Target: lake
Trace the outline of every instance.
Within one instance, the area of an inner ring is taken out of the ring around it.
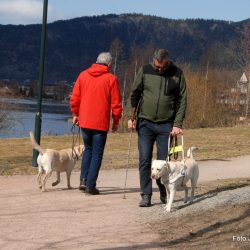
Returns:
[[[0,98],[0,102],[8,103],[8,110],[12,124],[11,128],[6,131],[0,131],[0,138],[12,138],[29,137],[29,130],[34,131],[35,126],[36,106],[36,100],[18,99],[12,99]],[[60,103],[50,102],[43,102],[42,111],[42,120],[41,135],[59,135],[70,134],[71,132],[72,123],[67,120],[72,117],[69,111],[69,105]]]

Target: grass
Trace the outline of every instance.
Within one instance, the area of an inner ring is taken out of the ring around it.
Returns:
[[[250,129],[249,125],[244,127],[211,128],[195,129],[185,130],[184,139],[184,146],[186,151],[189,146],[195,146],[200,149],[194,153],[197,160],[222,159],[250,154]],[[29,138],[19,138],[17,139],[0,139],[0,175],[27,174],[33,174],[37,172],[36,168],[32,168],[32,147],[31,149]],[[138,167],[137,133],[132,133],[130,161],[128,165],[128,150],[130,134],[128,133],[109,133],[103,161],[102,169],[123,168],[130,167]],[[70,148],[72,145],[72,136],[66,135],[68,136],[45,136],[41,138],[41,146],[44,148],[51,148],[55,149]],[[79,170],[80,162],[78,162],[75,170]]]
[[[232,190],[248,186],[250,186],[250,178],[237,178],[235,179],[229,179],[212,181],[200,184],[199,185],[197,188],[197,194],[202,195],[207,194],[218,193],[220,192]]]

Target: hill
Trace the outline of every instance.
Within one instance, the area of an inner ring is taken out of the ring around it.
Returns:
[[[46,81],[50,82],[64,80],[73,81],[81,70],[85,68],[94,61],[99,52],[109,50],[113,41],[118,38],[122,44],[123,50],[123,60],[127,62],[130,60],[133,49],[137,48],[158,47],[164,47],[168,49],[172,58],[176,61],[183,63],[190,63],[194,65],[201,61],[206,51],[212,48],[216,50],[216,55],[220,62],[226,66],[231,64],[232,55],[225,52],[233,43],[238,44],[245,21],[239,22],[229,22],[217,20],[204,20],[200,19],[188,20],[173,20],[159,17],[136,14],[128,14],[111,15],[75,18],[70,20],[58,21],[48,24],[47,29],[46,63],[45,76]],[[38,79],[39,64],[41,31],[41,25],[0,25],[0,79],[16,79],[20,81],[27,79]]]

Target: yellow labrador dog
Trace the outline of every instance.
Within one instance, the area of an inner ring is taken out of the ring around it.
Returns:
[[[194,190],[197,184],[198,179],[199,175],[199,170],[197,162],[194,160],[192,152],[196,147],[190,147],[187,152],[187,158],[183,161],[175,161],[153,160],[152,164],[151,175],[152,179],[157,179],[161,178],[161,182],[165,185],[167,193],[167,203],[165,208],[167,212],[170,212],[173,201],[174,200],[175,192],[183,190],[185,191],[184,203],[186,203],[188,199],[188,188],[186,185],[189,180],[191,181],[191,192],[190,203],[194,202],[193,201],[194,195]]]
[[[30,137],[31,143],[33,148],[39,151],[39,154],[37,159],[38,169],[38,176],[37,176],[39,188],[45,191],[45,186],[47,179],[52,175],[52,171],[56,171],[57,175],[57,180],[51,184],[55,186],[60,183],[60,172],[66,172],[67,178],[67,185],[69,189],[71,188],[70,179],[71,173],[75,165],[77,160],[79,159],[82,154],[83,150],[83,146],[82,145],[71,148],[59,150],[47,149],[43,149],[36,141],[31,130],[30,133]]]

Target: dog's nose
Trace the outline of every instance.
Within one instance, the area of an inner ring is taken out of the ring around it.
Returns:
[[[152,173],[151,178],[153,178],[154,180],[155,176],[154,173],[153,175]]]

